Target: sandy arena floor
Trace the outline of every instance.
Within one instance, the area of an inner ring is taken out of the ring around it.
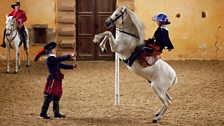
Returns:
[[[57,119],[45,120],[39,117],[40,110],[43,100],[43,86],[44,88],[47,72],[46,67],[44,63],[32,64],[31,68],[26,68],[23,61],[19,74],[5,74],[6,66],[5,61],[0,61],[0,126],[40,126],[44,125],[48,126],[95,125],[108,125],[112,126],[117,125],[127,126],[132,125],[136,126],[153,125],[158,125],[174,126],[176,125],[189,126],[193,125],[198,126],[200,125],[205,126],[205,125],[218,126],[224,125],[224,61],[167,61],[176,70],[178,77],[178,83],[171,88],[170,93],[173,99],[172,104],[163,118],[158,124],[153,124],[151,123],[154,112],[161,107],[161,103],[150,87],[149,83],[128,70],[122,62],[121,65],[121,81],[120,83],[121,103],[118,107],[114,105],[114,62],[78,62],[78,69],[74,70],[64,71],[65,77],[63,84],[63,95],[60,102],[61,110],[67,117],[63,119]],[[53,116],[52,107],[52,103],[49,110],[49,115]]]

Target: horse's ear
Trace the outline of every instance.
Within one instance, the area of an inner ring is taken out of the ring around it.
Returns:
[[[122,7],[122,12],[126,11],[127,7],[125,6]]]

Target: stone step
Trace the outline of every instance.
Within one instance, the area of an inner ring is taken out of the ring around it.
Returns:
[[[69,11],[74,12],[75,10],[75,2],[73,1],[69,2],[71,1],[68,1],[64,2],[59,2],[58,5],[58,10],[61,11]]]
[[[59,43],[60,41],[59,46],[62,48],[67,48],[74,49],[75,47],[75,38],[73,37],[66,37],[68,38],[62,37],[64,38],[59,38]]]

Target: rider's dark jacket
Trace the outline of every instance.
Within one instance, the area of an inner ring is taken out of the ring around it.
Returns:
[[[153,37],[155,40],[155,45],[161,46],[160,47],[160,48],[161,53],[163,49],[174,49],[173,45],[169,37],[169,35],[168,30],[164,29],[166,28],[158,27],[153,36]]]

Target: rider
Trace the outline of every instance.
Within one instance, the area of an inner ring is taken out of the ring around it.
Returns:
[[[171,41],[170,40],[168,32],[167,24],[168,25],[171,23],[168,20],[168,19],[167,15],[163,14],[158,14],[152,18],[152,20],[157,22],[158,26],[158,27],[153,36],[153,37],[146,40],[144,45],[137,47],[135,52],[133,53],[129,59],[128,65],[131,66],[132,66],[133,62],[141,56],[141,54],[145,52],[151,55],[159,55],[161,54],[163,49],[168,49],[170,51],[174,48]]]
[[[25,11],[21,10],[20,7],[20,2],[16,2],[14,3],[10,6],[14,9],[7,15],[9,16],[13,16],[17,22],[17,28],[18,30],[24,45],[24,48],[27,48],[26,43],[26,35],[27,37],[26,33],[24,24],[23,24],[27,19]],[[5,31],[4,29],[3,44],[1,45],[4,49],[6,47],[5,40],[4,42],[5,35]]]

